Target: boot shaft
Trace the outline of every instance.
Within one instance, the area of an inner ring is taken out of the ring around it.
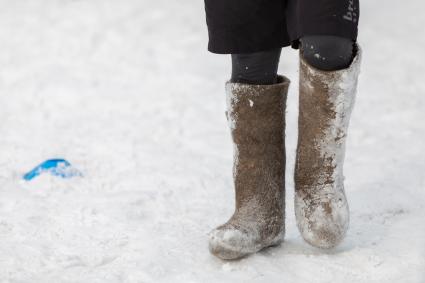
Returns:
[[[298,188],[330,184],[334,182],[342,182],[343,174],[342,170],[345,154],[345,145],[351,113],[354,106],[360,63],[360,54],[357,54],[349,69],[334,71],[321,71],[311,66],[300,56],[299,114],[298,124],[299,128],[295,180]]]
[[[234,164],[233,171],[236,196],[236,209],[239,209],[249,202],[254,202],[260,206],[266,202],[281,209],[284,195],[285,155],[285,114],[287,93],[290,81],[284,77],[279,77],[279,83],[272,85],[251,85],[235,83],[227,83],[226,88],[228,109],[227,115],[234,145]]]

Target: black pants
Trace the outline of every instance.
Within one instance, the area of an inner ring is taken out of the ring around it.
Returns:
[[[208,49],[213,53],[231,54],[252,53],[279,48],[291,45],[295,48],[298,48],[300,38],[311,35],[327,35],[348,38],[356,41],[357,35],[359,12],[359,0],[205,0],[205,5],[209,37]]]
[[[354,41],[348,38],[333,36],[305,36],[300,39],[301,43],[301,56],[312,66],[321,70],[332,71],[343,69],[350,65],[356,51]],[[232,54],[232,74],[231,81],[236,82],[250,84],[272,84],[276,83],[278,66],[281,52],[281,47],[269,50],[251,53],[236,54]]]

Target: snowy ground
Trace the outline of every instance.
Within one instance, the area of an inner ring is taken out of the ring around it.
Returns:
[[[388,282],[425,283],[425,150],[424,146],[425,132],[425,61],[423,55],[425,18],[420,15],[425,6],[421,0],[400,1],[387,0],[384,7],[378,0],[363,0],[360,41],[364,50],[364,62],[357,101],[350,128],[345,174],[352,215],[351,227],[346,241],[334,251],[325,252],[312,248],[302,241],[295,225],[293,210],[293,168],[296,137],[297,93],[297,53],[289,49],[284,52],[280,68],[293,82],[288,103],[287,237],[284,244],[237,262],[223,262],[211,256],[207,249],[207,233],[230,216],[233,210],[233,193],[231,175],[232,147],[224,113],[225,103],[223,85],[229,74],[228,57],[208,54],[205,48],[207,39],[202,1],[196,0],[89,0],[26,0],[14,1],[0,0],[0,282],[348,282]],[[66,157],[85,173],[85,177],[65,181],[45,176],[31,183],[20,182],[21,175],[41,161],[53,157]]]

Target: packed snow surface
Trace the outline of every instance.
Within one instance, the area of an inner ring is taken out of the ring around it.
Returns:
[[[324,251],[311,247],[302,240],[295,223],[293,207],[293,170],[297,132],[297,52],[288,48],[283,53],[279,71],[292,80],[287,107],[287,234],[283,244],[239,261],[224,262],[208,254],[208,232],[228,219],[233,212],[232,163],[232,144],[224,112],[226,103],[224,84],[230,74],[230,59],[226,56],[213,55],[206,52],[207,34],[205,25],[203,1],[193,0],[89,0],[26,0],[14,1],[0,0],[0,282],[320,282],[386,282],[425,283],[425,113],[425,61],[423,55],[425,18],[421,14],[425,7],[422,0],[400,1],[363,0],[359,40],[363,50],[363,62],[358,93],[348,135],[345,168],[345,186],[351,210],[351,223],[346,240],[334,250]],[[31,182],[21,182],[22,175],[42,161],[51,158],[66,158],[85,176],[65,180],[46,175]]]

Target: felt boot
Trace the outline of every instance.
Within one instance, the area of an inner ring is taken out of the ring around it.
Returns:
[[[348,68],[336,71],[323,71],[310,66],[300,55],[300,82],[299,105],[299,131],[295,172],[295,210],[297,225],[304,239],[313,246],[321,248],[332,248],[341,242],[345,236],[349,225],[349,209],[344,189],[343,165],[345,154],[345,147],[350,117],[354,105],[361,58],[361,51],[357,48],[356,56]]]
[[[280,76],[277,84],[269,85],[253,85],[230,82],[226,84],[227,102],[227,116],[234,145],[234,160],[233,173],[236,198],[236,207],[233,215],[228,222],[218,227],[210,233],[209,249],[211,253],[222,259],[237,259],[267,247],[279,244],[283,240],[285,229],[284,225],[285,215],[285,120],[286,99],[289,83],[287,78]]]

